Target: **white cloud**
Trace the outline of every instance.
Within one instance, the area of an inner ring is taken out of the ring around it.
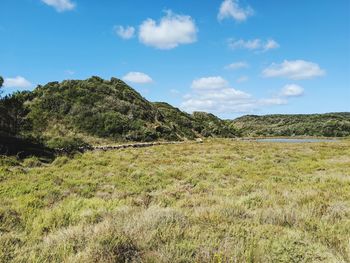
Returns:
[[[281,92],[281,96],[286,97],[295,97],[302,96],[304,93],[304,89],[300,86],[296,84],[289,84],[284,86]]]
[[[179,90],[175,89],[170,89],[169,93],[170,91],[170,95],[171,93],[173,96],[177,96],[181,94]]]
[[[187,44],[194,43],[197,39],[197,29],[194,20],[190,16],[174,14],[173,12],[167,10],[167,14],[158,23],[152,19],[148,19],[143,22],[140,26],[139,33],[139,39],[143,44],[154,47],[160,49],[171,49],[176,47],[182,44]]]
[[[251,7],[247,6],[248,7],[243,8],[239,6],[239,0],[224,0],[221,5],[219,10],[218,19],[221,20],[228,18],[232,18],[237,21],[240,22],[245,21],[248,17],[253,15],[254,11]]]
[[[250,79],[246,76],[243,76],[239,77],[236,81],[239,83],[245,82],[249,80]]]
[[[42,0],[42,2],[50,6],[55,8],[58,12],[62,12],[72,10],[76,7],[76,4],[74,3],[70,0]]]
[[[225,69],[232,70],[236,70],[246,68],[250,67],[249,66],[247,62],[240,61],[242,62],[237,62],[229,64],[230,65],[225,66]]]
[[[237,112],[244,111],[247,107],[247,102],[249,102],[251,95],[242,91],[231,88],[226,80],[220,76],[215,76],[211,77],[206,77],[193,80],[191,87],[193,92],[191,94],[187,94],[184,98],[185,99],[181,106],[184,110],[191,112],[196,111],[204,111],[216,113],[233,112]]]
[[[243,91],[232,88],[226,80],[219,76],[212,77],[208,77],[197,79],[192,82],[192,92],[184,96],[184,100],[181,105],[181,108],[188,112],[199,111],[205,111],[218,114],[240,112],[250,112],[262,107],[273,105],[281,105],[288,102],[284,99],[280,98],[260,99],[253,98],[253,96]]]
[[[288,103],[288,101],[286,99],[278,97],[274,97],[274,98],[261,99],[256,102],[261,106],[280,105],[284,105]]]
[[[135,28],[131,26],[124,27],[119,25],[120,26],[115,26],[115,28],[114,29],[116,34],[123,39],[132,39],[130,38],[134,37],[135,32]]]
[[[188,112],[203,111],[218,114],[225,113],[248,112],[252,111],[255,107],[254,103],[248,100],[244,100],[236,99],[235,97],[231,97],[231,100],[221,101],[217,99],[190,98],[186,100],[181,104],[181,108]]]
[[[286,60],[280,64],[276,64],[274,63],[268,67],[269,68],[264,69],[262,73],[264,77],[283,77],[296,80],[305,79],[309,79],[325,75],[325,70],[321,69],[319,65],[315,63],[301,60],[290,61]]]
[[[246,41],[241,39],[239,40],[230,39],[229,42],[229,47],[233,49],[248,49],[252,50],[256,49],[261,48],[261,41],[260,39],[248,40]]]
[[[267,51],[271,49],[275,49],[280,47],[280,46],[275,40],[271,39],[269,39],[264,45],[263,47],[264,51]]]
[[[152,78],[146,74],[141,72],[130,72],[126,74],[122,79],[128,82],[136,83],[140,84],[144,84],[153,82]]]
[[[280,46],[275,40],[271,39],[266,40],[266,41],[259,39],[245,40],[241,39],[237,40],[233,39],[229,39],[228,42],[228,46],[232,49],[243,49],[254,50],[262,52],[265,52],[274,49],[279,48]]]
[[[229,85],[227,81],[221,77],[219,76],[215,76],[213,77],[206,77],[198,79],[195,79],[192,83],[192,84],[191,88],[197,90],[208,90],[223,89],[228,87]]]
[[[65,70],[65,74],[70,75],[71,76],[75,74],[75,71],[71,70]]]
[[[3,86],[6,88],[19,88],[24,89],[32,87],[32,83],[27,80],[23,77],[19,76],[17,76],[13,78],[6,78],[5,77]]]

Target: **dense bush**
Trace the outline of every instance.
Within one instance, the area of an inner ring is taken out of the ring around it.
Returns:
[[[234,125],[239,128],[243,135],[248,136],[315,136],[338,137],[350,136],[350,113],[329,113],[327,114],[292,115],[270,115],[260,116],[252,115],[244,116],[233,121]]]
[[[66,153],[71,153],[86,150],[84,149],[89,149],[91,146],[79,138],[65,137],[61,138],[55,137],[57,138],[52,138],[47,141],[47,147],[48,147],[55,150]]]
[[[193,139],[199,136],[208,137],[235,137],[239,135],[237,131],[231,123],[222,120],[215,116],[215,115],[203,112],[195,112],[191,115],[187,113],[183,112],[178,109],[173,107],[166,103],[154,103],[160,111],[171,128],[177,133],[184,137]]]
[[[31,125],[26,118],[27,113],[28,115],[28,110],[25,105],[25,103],[31,96],[29,92],[16,92],[10,96],[6,96],[0,100],[0,132],[1,132],[13,135],[17,135],[32,128]]]

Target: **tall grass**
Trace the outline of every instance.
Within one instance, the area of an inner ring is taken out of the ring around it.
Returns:
[[[71,158],[59,157],[51,164],[43,164],[32,158],[22,162],[6,158],[0,158],[0,262],[15,262],[350,262],[350,142],[293,144],[243,142],[228,140],[213,140],[200,144],[170,145],[105,152],[90,152]]]

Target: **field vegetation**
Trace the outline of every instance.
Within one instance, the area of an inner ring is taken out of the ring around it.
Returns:
[[[0,262],[350,262],[350,140],[327,143],[268,143],[227,139],[210,139],[201,144],[186,144],[158,146],[147,148],[77,154],[72,158],[65,156],[58,157],[51,163],[43,163],[36,157],[27,158],[22,161],[11,157],[0,157]]]

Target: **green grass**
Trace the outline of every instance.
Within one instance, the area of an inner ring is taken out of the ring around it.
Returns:
[[[200,144],[165,145],[147,148],[100,152],[88,152],[73,158],[59,157],[51,164],[42,164],[35,157],[18,163],[15,159],[0,158],[0,262],[256,262],[350,262],[350,141],[341,141],[337,143],[314,143],[298,144],[264,143],[227,140],[213,140]]]

